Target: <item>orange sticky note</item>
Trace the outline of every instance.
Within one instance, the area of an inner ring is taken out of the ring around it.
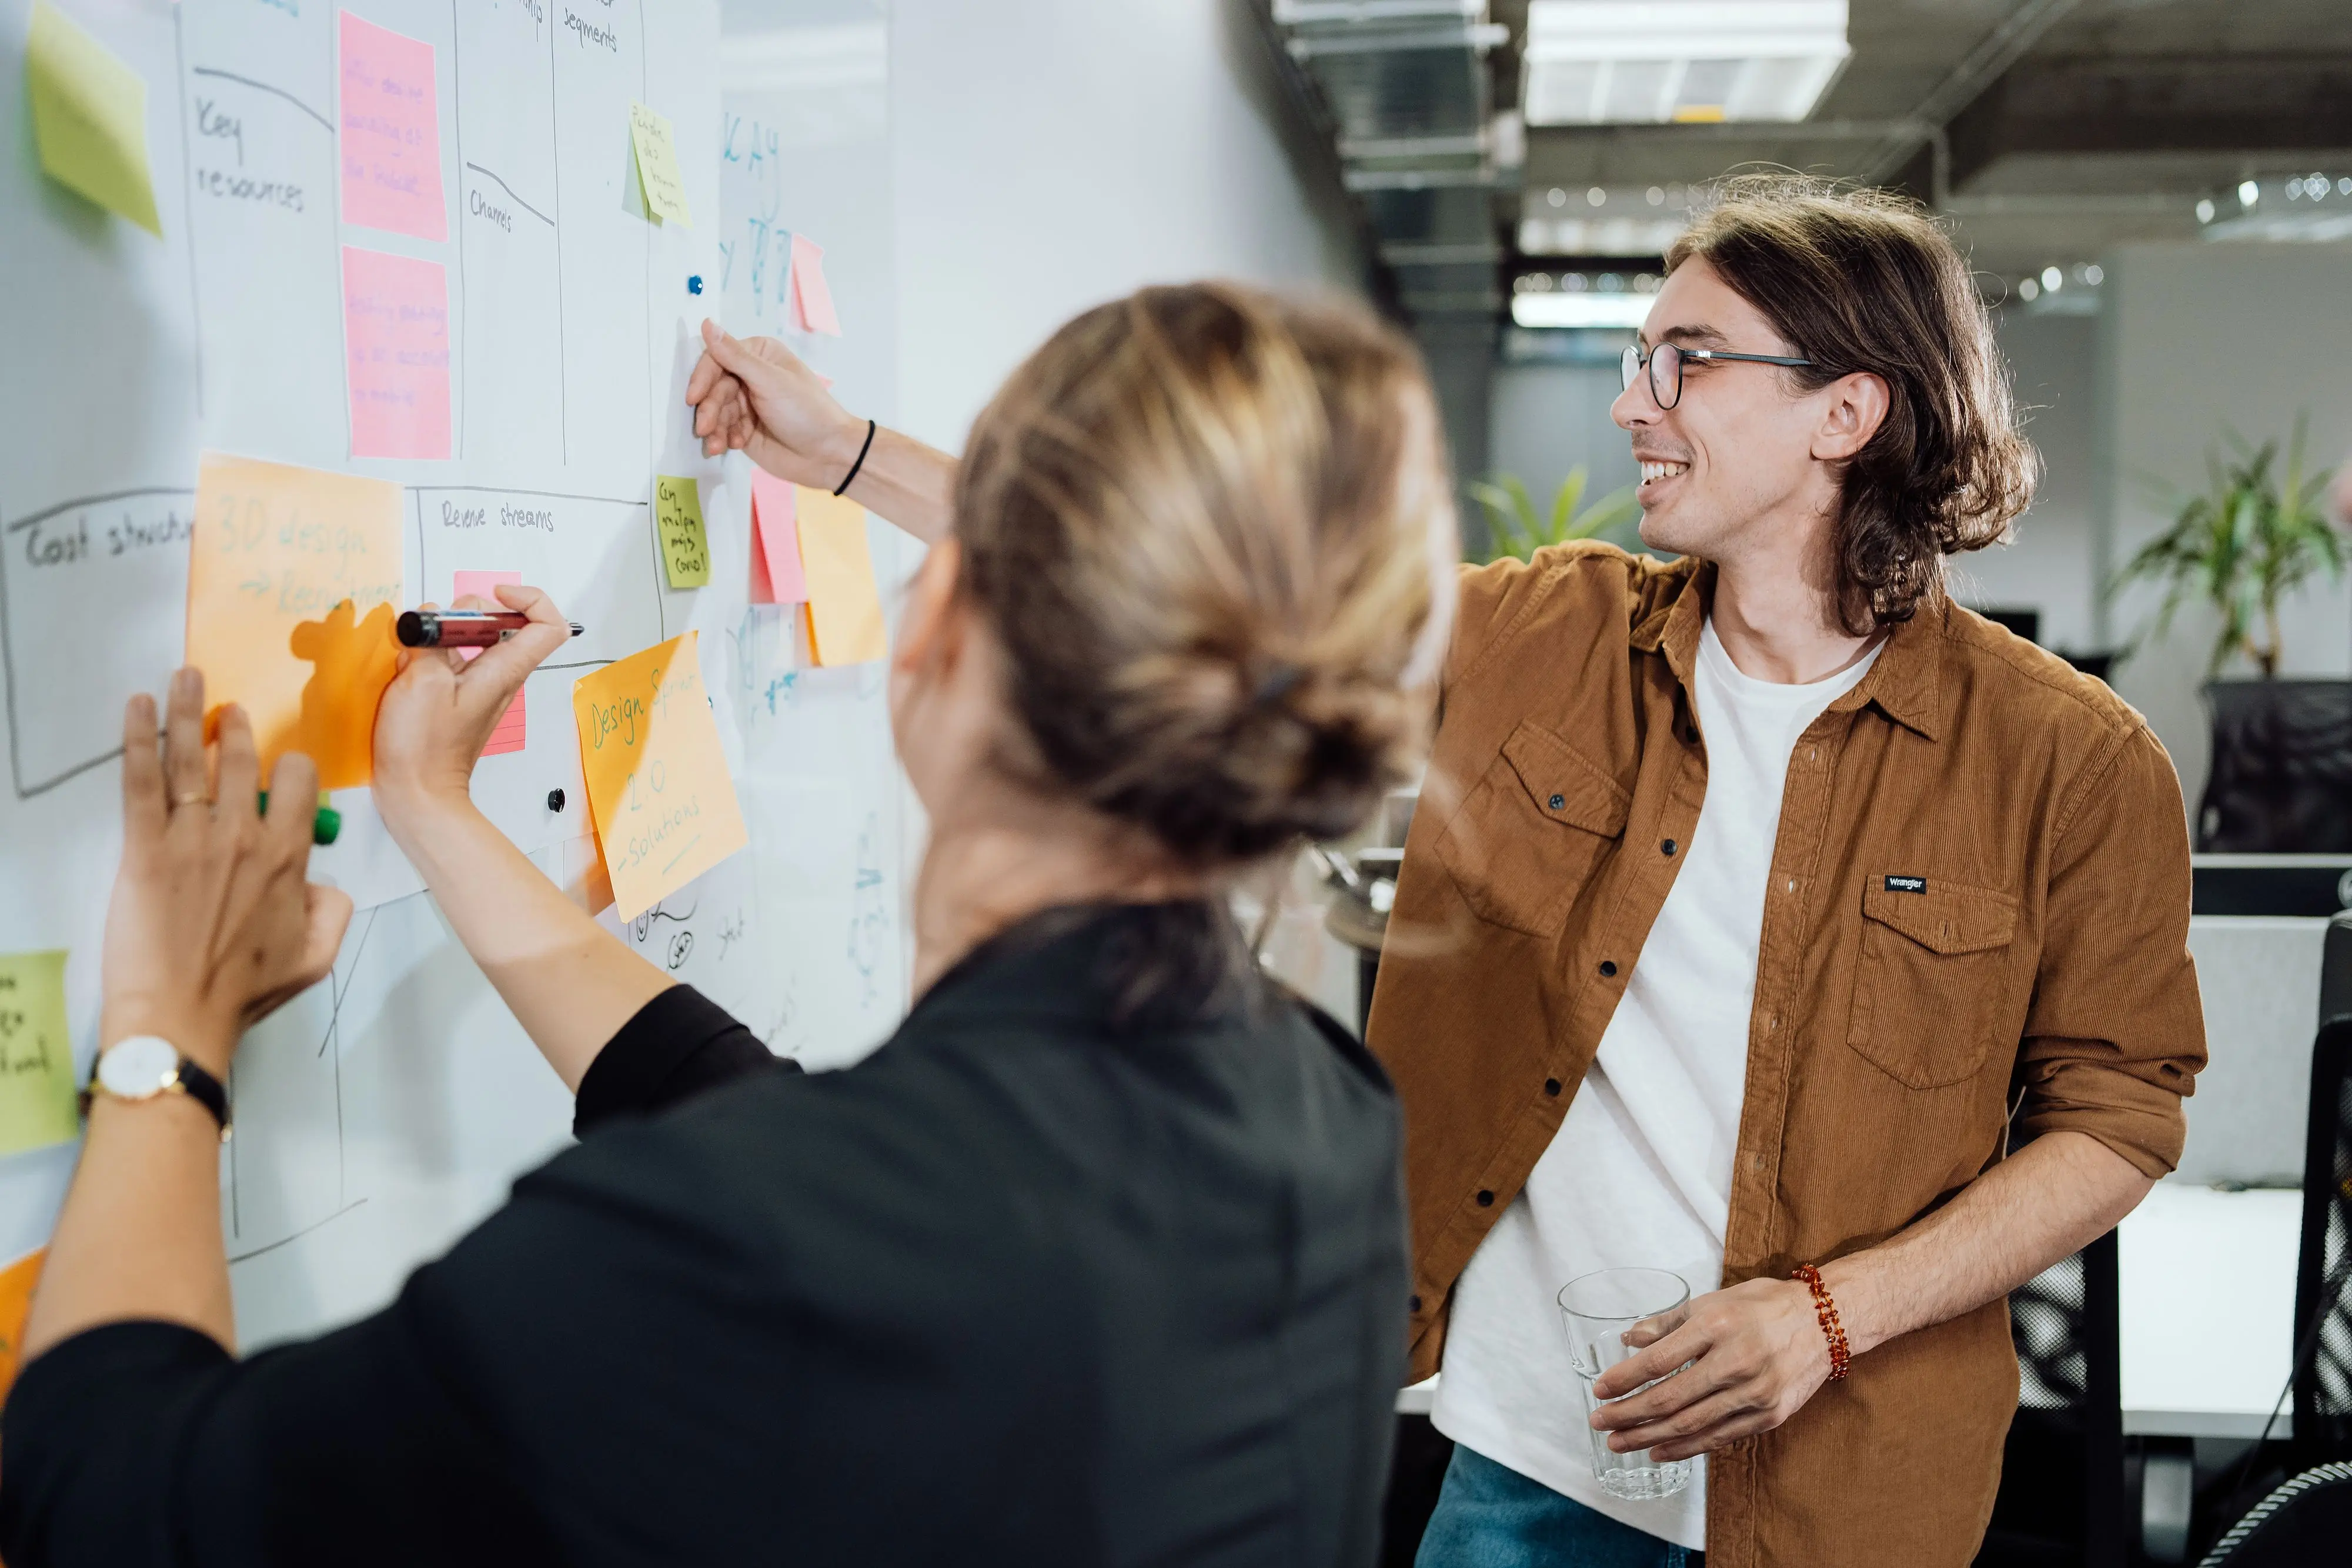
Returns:
[[[230,701],[243,705],[254,726],[265,778],[278,755],[302,750],[317,762],[322,789],[364,786],[372,779],[372,736],[377,703],[397,668],[393,623],[404,591],[400,486],[387,482],[206,453],[201,460],[190,566],[185,659],[205,674],[209,721]]]
[[[29,1310],[30,1301],[46,1256],[46,1249],[34,1251],[0,1270],[0,1397],[5,1397],[19,1367],[22,1333]]]
[[[621,919],[634,919],[667,894],[747,844],[748,838],[699,668],[697,634],[691,632],[582,677],[573,686],[572,697],[592,817]]]
[[[839,337],[842,329],[824,272],[822,248],[796,233],[791,238],[791,302],[793,323],[803,330]]]
[[[526,743],[526,689],[520,689],[494,728],[483,753],[484,757],[524,750]],[[470,596],[478,597],[495,607],[500,604],[493,590],[498,584],[520,585],[522,573],[515,570],[457,570],[453,573],[451,602]],[[484,651],[479,648],[459,649],[460,658],[468,664]]]
[[[808,598],[801,556],[793,486],[755,467],[752,476],[752,507],[758,544],[754,562],[764,570],[753,574],[753,603],[801,603]]]
[[[856,502],[822,491],[795,486],[798,529],[807,596],[809,632],[815,662],[823,667],[881,659],[887,653],[887,637],[866,539],[865,511]]]

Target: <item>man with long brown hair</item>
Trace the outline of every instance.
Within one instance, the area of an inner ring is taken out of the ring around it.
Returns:
[[[1421,1561],[1443,1568],[1527,1563],[1966,1564],[1983,1536],[2017,1389],[2004,1294],[2117,1223],[2180,1154],[2183,1098],[2205,1056],[2195,976],[2186,947],[2190,875],[2179,780],[2146,723],[2103,685],[1950,601],[1945,558],[2004,539],[2034,479],[1985,310],[1950,240],[1909,204],[1796,179],[1738,180],[1675,246],[1613,412],[1642,466],[1643,540],[1670,562],[1577,543],[1465,574],[1430,774],[1412,828],[1370,1028],[1407,1107],[1416,1376],[1444,1369],[1433,1418],[1459,1445]],[[1638,1265],[1680,1273],[1694,1297],[1686,1315],[1591,1390],[1609,1406],[1589,1419],[1554,1296],[1575,1276]],[[1593,1430],[1613,1449],[1696,1464],[1696,1482],[1673,1497],[1623,1501],[1596,1482]]]

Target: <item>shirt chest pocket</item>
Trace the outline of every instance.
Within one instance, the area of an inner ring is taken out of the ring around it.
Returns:
[[[1472,789],[1435,845],[1436,852],[1474,914],[1496,925],[1544,937],[1556,935],[1605,852],[1623,835],[1631,797],[1610,775],[1556,735],[1531,721],[1522,721]]]
[[[1927,878],[1873,876],[1864,888],[1859,956],[1851,1013],[1849,1041],[1853,1050],[1900,1082],[1917,1090],[1967,1082],[1981,1070],[2000,1030],[2013,1021],[2009,979],[2018,901],[2007,894]]]

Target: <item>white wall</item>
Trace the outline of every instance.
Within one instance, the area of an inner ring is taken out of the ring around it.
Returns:
[[[1580,463],[1588,467],[1587,501],[1638,481],[1638,468],[1631,457],[1629,435],[1612,423],[1609,409],[1621,390],[1615,365],[1528,364],[1498,366],[1494,372],[1489,432],[1489,473],[1515,475],[1525,482],[1541,509],[1548,510],[1550,498],[1570,470]]]
[[[2107,261],[2107,316],[2102,320],[2112,380],[2102,475],[2111,509],[2113,559],[2119,562],[2165,526],[2169,514],[2147,490],[2149,477],[2194,490],[2205,485],[2205,457],[2228,423],[2254,441],[2289,437],[2298,413],[2310,413],[2310,456],[2323,466],[2352,455],[2352,246],[2190,243],[2126,246]],[[2119,669],[2116,689],[2146,714],[2181,770],[2188,804],[2193,812],[2209,763],[2209,721],[2198,695],[2213,625],[2210,617],[2184,612],[2171,632]],[[2286,650],[2282,674],[2335,677],[2352,673],[2352,589],[2322,581],[2305,587],[2284,615]],[[2138,629],[2148,602],[2145,594],[2118,600],[2113,630],[2120,642]]]
[[[1362,272],[1355,237],[1338,194],[1295,171],[1278,82],[1244,0],[898,0],[892,14],[891,81],[900,281],[899,421],[911,433],[952,450],[1002,379],[1055,328],[1082,308],[1150,282],[1226,277],[1270,284],[1355,286]]]
[[[1952,562],[1954,596],[1971,607],[2030,608],[2041,612],[2040,641],[2046,646],[2077,652],[2100,649],[2096,608],[2098,540],[2096,537],[2097,321],[2092,317],[2036,315],[2011,308],[1999,318],[1999,345],[2009,364],[2027,436],[2041,454],[2043,472],[2032,507],[2017,522],[2011,543],[1958,558]]]

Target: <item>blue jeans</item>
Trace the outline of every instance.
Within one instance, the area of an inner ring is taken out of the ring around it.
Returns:
[[[1420,1545],[1414,1568],[1703,1568],[1704,1554],[1622,1524],[1458,1444],[1444,1479],[1441,1495]]]

